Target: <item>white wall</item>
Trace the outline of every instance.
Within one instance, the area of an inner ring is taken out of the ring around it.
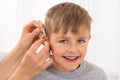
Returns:
[[[97,64],[103,68],[104,68],[107,73],[110,73],[110,75],[116,74],[117,76],[118,72],[118,60],[119,50],[118,45],[119,47],[118,42],[119,42],[118,38],[120,37],[118,33],[120,30],[119,31],[119,27],[118,23],[119,25],[118,16],[119,16],[118,11],[119,11],[118,6],[118,0],[94,0],[92,1],[88,0],[88,7],[87,7],[93,18],[92,35],[93,35],[92,38],[90,45],[89,51],[88,54],[89,52],[87,59],[95,63],[96,64]]]
[[[92,26],[92,38],[90,44],[88,48],[88,54],[86,58],[89,61],[103,68],[108,75],[111,76],[118,75],[118,73],[120,73],[118,66],[120,66],[120,42],[120,27],[119,29],[120,23],[119,24],[120,20],[120,1],[118,0],[54,0],[50,1],[46,0],[40,1],[42,0],[11,0],[13,1],[7,0],[0,0],[0,52],[9,52],[16,44],[20,36],[22,28],[24,25],[32,20],[41,20],[43,23],[44,21],[45,14],[48,9],[55,4],[60,3],[58,2],[69,1],[74,2],[81,5],[82,6],[87,9],[93,19]]]
[[[7,52],[13,48],[17,42],[21,31],[20,31],[22,26],[24,25],[20,23],[22,23],[23,10],[22,3],[22,2],[19,1],[21,0],[11,0],[13,1],[7,0],[0,0],[0,52]]]

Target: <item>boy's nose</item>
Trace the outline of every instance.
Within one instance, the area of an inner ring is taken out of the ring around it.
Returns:
[[[69,45],[68,51],[71,53],[76,53],[77,51],[77,46],[73,44]]]

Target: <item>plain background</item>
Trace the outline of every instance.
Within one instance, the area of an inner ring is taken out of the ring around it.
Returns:
[[[86,58],[88,61],[93,63],[103,68],[109,77],[113,80],[112,78],[116,78],[116,80],[118,80],[118,76],[120,76],[120,68],[119,70],[120,64],[120,21],[120,1],[118,0],[42,0],[11,0],[0,0],[0,50],[1,54],[0,55],[2,60],[2,55],[6,55],[16,44],[18,41],[22,31],[22,29],[26,23],[30,22],[32,20],[41,20],[44,24],[44,21],[45,15],[48,9],[54,5],[61,2],[65,2],[67,1],[76,3],[85,8],[89,13],[93,20],[92,23],[92,33],[91,31],[92,36],[91,40],[89,44],[88,51]]]

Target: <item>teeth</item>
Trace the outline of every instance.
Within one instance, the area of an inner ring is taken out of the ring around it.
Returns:
[[[71,59],[72,60],[73,59],[77,59],[79,57],[75,56],[64,56],[64,58]]]

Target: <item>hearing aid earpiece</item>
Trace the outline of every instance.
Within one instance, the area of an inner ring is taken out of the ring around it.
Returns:
[[[45,29],[43,27],[42,29],[41,27],[39,36],[40,38],[45,35],[46,35]]]

